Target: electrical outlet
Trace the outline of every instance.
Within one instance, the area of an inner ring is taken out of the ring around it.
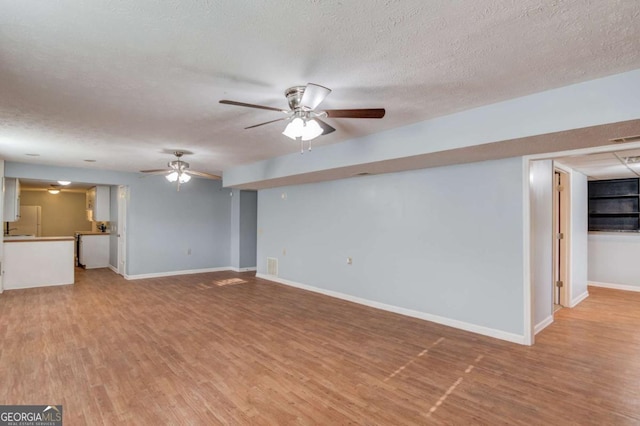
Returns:
[[[351,257],[347,257],[347,263],[348,265],[352,265],[352,259]]]
[[[287,193],[282,193],[281,196],[282,200],[286,200],[287,198]]]

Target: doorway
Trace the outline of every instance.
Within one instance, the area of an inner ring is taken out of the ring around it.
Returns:
[[[565,171],[555,166],[554,170],[553,225],[553,278],[552,288],[553,294],[553,313],[564,307],[568,306],[567,290],[569,283],[569,261],[570,221],[570,175]]]

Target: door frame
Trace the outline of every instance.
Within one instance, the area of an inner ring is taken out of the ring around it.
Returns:
[[[552,286],[553,296],[552,301],[553,305],[557,304],[563,307],[570,307],[571,267],[571,224],[572,220],[571,203],[571,175],[572,171],[556,161],[553,164],[554,177],[553,202],[553,246],[552,250],[553,256],[553,278]],[[556,280],[563,281],[563,286],[557,292],[556,284]],[[556,182],[556,174],[560,175],[560,182]],[[557,239],[559,233],[563,234],[561,239]],[[552,313],[555,314],[554,307],[552,306]],[[558,190],[558,186],[563,187]]]

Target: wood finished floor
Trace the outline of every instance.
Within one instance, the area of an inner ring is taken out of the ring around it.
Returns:
[[[556,314],[556,322],[538,335],[535,347],[521,346],[291,288],[243,274],[228,272],[128,281],[106,270],[79,271],[75,286],[9,291],[0,296],[0,404],[63,404],[65,425],[90,424],[268,424],[490,424],[616,424],[640,424],[640,294],[590,288],[591,296],[575,309],[564,309]]]

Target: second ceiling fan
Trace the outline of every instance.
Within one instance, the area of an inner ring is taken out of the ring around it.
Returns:
[[[305,86],[292,86],[284,92],[289,105],[289,110],[284,109],[229,100],[220,100],[219,103],[275,111],[286,114],[285,117],[246,127],[245,130],[280,121],[290,121],[282,134],[294,140],[309,141],[321,135],[326,135],[336,130],[321,118],[366,118],[379,119],[385,116],[385,108],[349,109],[332,109],[318,110],[317,108],[331,91],[327,88],[313,83],[309,83]]]

